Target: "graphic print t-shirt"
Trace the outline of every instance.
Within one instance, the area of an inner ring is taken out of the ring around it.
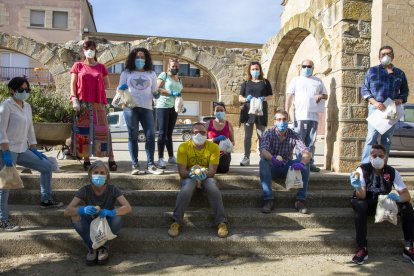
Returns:
[[[209,164],[218,165],[220,158],[220,153],[219,146],[211,141],[207,141],[203,149],[197,150],[192,140],[183,143],[179,146],[177,154],[177,163],[179,164],[186,165],[186,168],[189,169],[194,165],[198,165],[202,167],[208,168]]]

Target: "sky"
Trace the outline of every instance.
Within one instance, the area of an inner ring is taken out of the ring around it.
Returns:
[[[280,28],[280,16],[282,11],[281,0],[144,0],[89,0],[93,7],[95,21],[98,32],[107,32],[112,33],[190,38],[257,43],[264,43],[278,32]]]

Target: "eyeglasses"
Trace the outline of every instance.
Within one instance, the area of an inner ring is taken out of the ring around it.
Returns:
[[[382,159],[386,158],[385,157],[384,155],[378,155],[372,154],[374,155],[370,155],[374,158],[377,158],[378,157]]]
[[[20,88],[16,90],[16,92],[21,93],[25,92],[30,93],[31,91],[32,90],[28,88],[26,89]]]
[[[195,135],[200,134],[204,136],[205,134],[206,136],[206,131],[204,131],[194,130],[193,133]]]
[[[310,68],[310,69],[314,66],[310,65],[302,65],[302,68]]]

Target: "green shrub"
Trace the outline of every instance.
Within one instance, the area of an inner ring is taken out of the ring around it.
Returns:
[[[54,87],[46,86],[34,85],[30,85],[31,89],[30,97],[26,101],[31,105],[33,117],[33,122],[73,122],[72,112],[73,110],[70,104],[68,99],[66,99],[56,96],[53,92]],[[0,83],[0,102],[2,102],[9,97],[10,97],[9,90],[6,83]]]

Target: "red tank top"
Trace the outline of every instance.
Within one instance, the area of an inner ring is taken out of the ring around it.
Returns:
[[[219,131],[214,128],[214,122],[213,124],[214,118],[212,121],[211,119],[208,128],[208,139],[212,139],[218,136],[223,135],[227,138],[230,138],[229,122],[227,120],[223,129]]]

